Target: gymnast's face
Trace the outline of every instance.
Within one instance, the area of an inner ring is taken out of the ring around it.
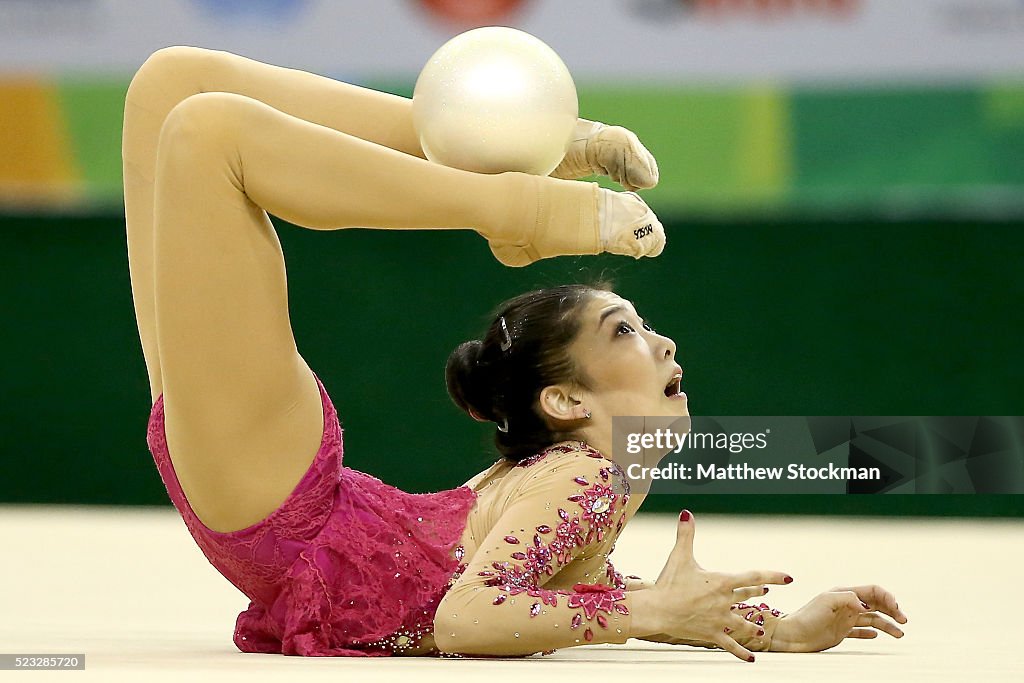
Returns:
[[[613,293],[597,291],[582,309],[578,336],[568,349],[584,382],[572,397],[593,414],[586,424],[601,431],[611,430],[611,417],[627,415],[666,416],[685,416],[689,414],[686,394],[681,391],[682,370],[675,360],[676,345],[670,338],[660,335],[644,322],[630,302]]]

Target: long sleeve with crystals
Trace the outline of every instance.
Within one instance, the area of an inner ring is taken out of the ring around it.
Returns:
[[[534,461],[519,464],[531,468],[530,476],[509,497],[498,518],[438,608],[434,620],[434,636],[438,649],[450,653],[490,655],[522,655],[582,644],[622,643],[629,637],[630,601],[622,578],[606,559],[625,520],[628,485],[620,468],[595,450],[582,446],[548,449]]]

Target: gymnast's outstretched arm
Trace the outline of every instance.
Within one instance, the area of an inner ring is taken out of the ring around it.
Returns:
[[[617,534],[626,513],[626,499],[606,489],[588,487],[584,482],[600,482],[602,462],[580,453],[546,465],[538,464],[536,474],[509,503],[439,606],[435,616],[434,642],[442,651],[466,654],[519,655],[578,645],[625,642],[630,637],[658,640],[661,633],[673,642],[700,643],[720,647],[745,660],[765,645],[766,630],[729,607],[737,600],[764,594],[762,583],[785,583],[785,575],[778,572],[747,572],[736,576],[703,571],[692,558],[693,520],[688,517],[680,523],[677,544],[657,581],[639,590],[627,591],[604,585],[574,585],[572,590],[551,590],[564,566],[580,557],[594,557],[602,539]]]

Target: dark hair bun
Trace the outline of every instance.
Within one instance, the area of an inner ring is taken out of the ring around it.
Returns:
[[[445,374],[448,393],[455,404],[469,414],[474,413],[486,419],[492,419],[489,384],[481,367],[480,359],[485,345],[479,339],[461,343],[450,355],[446,363]]]
[[[585,285],[565,285],[525,293],[501,304],[482,339],[461,343],[449,356],[446,366],[446,385],[452,401],[472,417],[494,423],[495,448],[506,458],[516,462],[536,454],[553,443],[573,437],[575,432],[571,425],[550,423],[537,404],[542,388],[571,380],[578,382],[582,379],[568,348],[579,333],[583,308],[599,289]]]

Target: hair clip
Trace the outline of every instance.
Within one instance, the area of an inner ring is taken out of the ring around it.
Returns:
[[[507,433],[509,429],[507,417],[503,417],[501,421],[497,423],[497,427],[500,432]]]
[[[508,330],[504,316],[503,315],[500,319],[501,328],[505,338],[501,343],[501,348],[502,352],[507,352],[511,348],[512,340]],[[507,427],[506,430],[502,430],[507,432]]]

